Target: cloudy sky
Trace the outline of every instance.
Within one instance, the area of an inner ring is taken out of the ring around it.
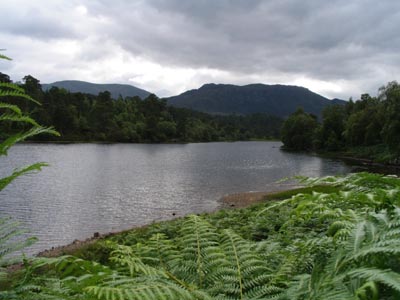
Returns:
[[[361,93],[368,92],[375,96],[378,88],[389,81],[396,80],[400,70],[400,1],[393,0],[221,0],[79,0],[14,0],[0,2],[0,48],[7,49],[3,53],[13,58],[12,62],[0,61],[0,71],[9,75],[15,82],[29,73],[44,83],[69,79],[83,80],[99,83],[128,83],[163,96],[173,95],[211,82],[239,84],[258,83],[273,84],[278,83],[304,86],[327,97],[358,98]]]

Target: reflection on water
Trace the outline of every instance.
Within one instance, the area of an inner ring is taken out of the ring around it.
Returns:
[[[212,211],[219,207],[219,199],[226,194],[249,191],[263,191],[277,188],[276,180],[294,175],[317,176],[349,173],[351,168],[340,161],[311,156],[304,154],[283,152],[279,149],[281,142],[237,142],[232,143],[181,144],[176,145],[120,144],[73,144],[69,145],[37,144],[19,145],[13,148],[8,157],[0,159],[0,176],[4,176],[17,167],[39,161],[49,162],[51,166],[43,169],[40,173],[21,177],[0,193],[0,215],[10,215],[24,223],[31,233],[39,238],[39,242],[33,246],[31,251],[36,252],[50,247],[69,243],[75,239],[82,239],[92,236],[95,231],[103,233],[125,229],[163,219],[171,218],[173,213],[179,216],[194,212]]]

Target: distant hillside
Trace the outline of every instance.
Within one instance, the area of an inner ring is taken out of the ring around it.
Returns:
[[[79,92],[97,95],[101,92],[108,91],[111,93],[112,98],[116,99],[120,95],[123,97],[131,96],[129,97],[138,96],[141,98],[146,98],[150,94],[149,92],[131,85],[123,84],[97,84],[88,82],[73,80],[67,80],[63,81],[58,81],[53,83],[47,84],[42,84],[42,88],[45,90],[49,89],[53,86],[66,89],[71,92]]]
[[[266,113],[282,117],[286,117],[292,113],[299,107],[303,107],[305,111],[320,116],[322,111],[327,105],[343,103],[346,102],[338,99],[332,101],[305,88],[296,86],[253,84],[240,86],[225,84],[205,84],[201,88],[185,92],[177,96],[166,98],[169,104],[178,107],[183,107],[204,112],[215,114],[230,114],[234,113],[239,114]]]
[[[331,99],[332,103],[335,104],[345,104],[347,101],[341,99],[335,98]]]

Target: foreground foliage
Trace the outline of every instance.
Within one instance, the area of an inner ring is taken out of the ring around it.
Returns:
[[[192,215],[182,219],[154,224],[146,228],[131,231],[100,242],[80,254],[80,258],[71,256],[49,259],[37,259],[29,266],[31,290],[26,289],[18,295],[34,300],[38,295],[52,299],[260,299],[400,299],[400,180],[394,177],[365,173],[359,173],[344,177],[300,178],[302,182],[310,186],[306,193],[298,193],[284,200],[266,202],[245,209],[225,210],[212,214]],[[98,253],[91,261],[83,258]],[[312,192],[312,186],[317,186],[319,192]]]
[[[25,93],[25,90],[17,85],[10,83],[0,82],[0,122],[10,124],[16,124],[20,125],[21,130],[11,135],[4,136],[2,141],[0,138],[0,157],[7,156],[9,149],[16,143],[43,133],[54,135],[59,134],[50,127],[44,127],[40,125],[26,113],[21,110],[19,106],[14,103],[19,99],[39,105],[38,102]],[[22,261],[23,258],[17,254],[19,250],[32,244],[36,238],[23,239],[19,238],[24,231],[20,229],[18,222],[13,221],[9,218],[2,217],[0,220],[0,299],[11,299],[17,295],[19,291],[23,291],[25,286],[26,279],[10,281],[7,267],[11,265]],[[13,170],[9,175],[0,179],[0,191],[7,187],[11,182],[20,176],[29,173],[38,171],[48,164],[41,162]],[[0,59],[11,60],[10,58],[4,55],[0,54]]]

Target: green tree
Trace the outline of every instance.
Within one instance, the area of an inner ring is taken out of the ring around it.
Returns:
[[[332,105],[326,107],[323,112],[323,119],[321,132],[322,146],[325,150],[333,151],[338,150],[344,147],[344,135],[343,137],[344,128],[347,116],[346,117],[345,107],[341,105]]]
[[[368,94],[363,94],[357,104],[357,106],[349,116],[345,126],[344,134],[346,141],[346,145],[351,146],[365,146],[378,144],[382,142],[381,133],[384,119],[381,112],[381,105],[377,98],[370,97]]]
[[[312,149],[314,137],[314,133],[318,126],[318,123],[316,117],[310,114],[304,112],[303,108],[299,108],[298,110],[286,119],[283,125],[281,134],[283,143],[285,148],[289,149],[298,150],[308,150]]]
[[[378,97],[380,101],[382,101],[385,120],[384,125],[382,131],[382,135],[385,142],[390,148],[393,154],[397,156],[397,160],[400,155],[400,94],[400,85],[395,81],[389,83],[385,86],[380,89],[380,93]]]
[[[96,99],[93,109],[91,113],[91,121],[96,131],[97,138],[101,140],[106,140],[109,135],[109,131],[113,128],[114,124],[113,123],[113,108],[114,104],[110,92],[106,91],[100,93]]]
[[[23,82],[22,86],[26,93],[30,96],[37,101],[41,103],[43,98],[43,94],[42,87],[39,80],[30,75],[28,75],[23,78]],[[23,109],[27,111],[33,111],[37,109],[37,105],[25,99],[25,101],[21,104]]]
[[[11,81],[9,76],[6,74],[0,72],[0,82],[6,83],[10,83],[13,81]]]

